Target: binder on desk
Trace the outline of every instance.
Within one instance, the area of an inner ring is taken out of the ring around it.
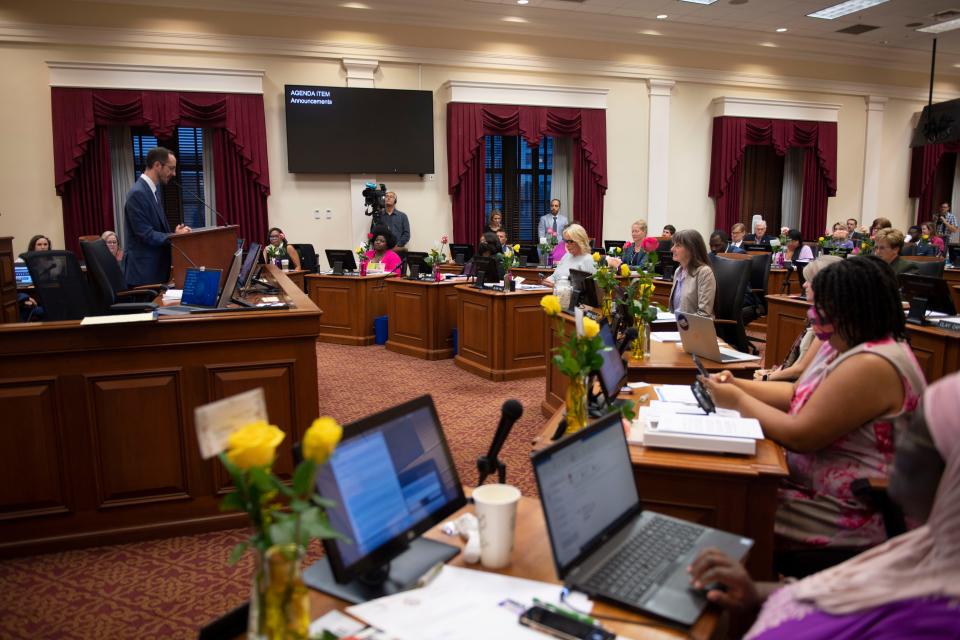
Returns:
[[[763,433],[758,420],[752,419],[681,414],[665,414],[654,420],[647,420],[643,430],[642,441],[644,446],[669,448],[707,452],[752,455],[756,454],[756,440],[763,438]]]

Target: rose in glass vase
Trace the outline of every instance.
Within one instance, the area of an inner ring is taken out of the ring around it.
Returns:
[[[430,249],[426,258],[423,258],[427,264],[431,265],[433,272],[434,280],[438,281],[442,279],[442,275],[440,271],[440,265],[444,263],[446,259],[444,249],[448,243],[448,235],[442,235],[439,241],[435,243]]]
[[[252,585],[248,638],[260,640],[293,640],[307,638],[310,620],[307,589],[301,578],[301,562],[308,544],[313,539],[343,538],[329,523],[326,511],[333,503],[315,494],[314,477],[318,466],[324,464],[332,454],[342,434],[341,426],[330,417],[316,419],[303,437],[303,460],[296,468],[291,483],[284,482],[272,470],[277,447],[286,436],[280,429],[262,420],[248,424],[230,435],[226,451],[218,455],[233,481],[234,491],[224,497],[219,508],[224,511],[243,511],[249,516],[253,532],[249,539],[237,545],[230,554],[229,563],[234,564],[248,548],[254,550],[255,568]]]

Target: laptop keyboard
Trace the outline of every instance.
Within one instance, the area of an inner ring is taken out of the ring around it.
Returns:
[[[700,527],[664,518],[655,518],[625,544],[597,571],[583,585],[590,593],[601,593],[616,597],[625,602],[638,602],[643,594],[662,577],[663,573],[681,556],[691,550],[704,530]]]

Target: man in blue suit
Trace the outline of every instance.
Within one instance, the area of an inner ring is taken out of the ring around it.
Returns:
[[[538,223],[538,239],[546,238],[549,231],[555,231],[557,235],[558,240],[562,240],[561,236],[564,228],[568,225],[568,220],[566,216],[560,214],[561,203],[559,199],[553,199],[550,204],[551,208],[551,212],[541,217]]]
[[[170,267],[171,263],[169,240],[171,232],[165,216],[158,187],[167,184],[176,174],[176,158],[167,148],[157,147],[148,152],[143,173],[127,194],[124,209],[126,229],[126,247],[125,278],[129,287],[150,284],[166,284],[170,279]],[[176,234],[189,233],[191,228],[180,223],[175,230]]]

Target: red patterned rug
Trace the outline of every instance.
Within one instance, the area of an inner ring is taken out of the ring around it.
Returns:
[[[242,603],[248,597],[252,564],[249,555],[232,568],[225,563],[230,549],[247,535],[243,529],[50,554],[0,562],[0,638],[5,640],[72,639],[194,639],[200,626]],[[517,485],[527,496],[536,494],[529,462],[530,443],[545,424],[538,408],[544,394],[544,378],[502,383],[489,382],[456,368],[451,360],[427,362],[395,354],[380,347],[349,347],[317,343],[320,413],[348,422],[425,393],[432,393],[463,484],[476,484],[475,458],[485,453],[500,416],[500,407],[507,398],[516,398],[524,405],[524,414],[507,441],[501,456],[508,468],[508,482]],[[310,549],[309,558],[316,558],[321,551],[318,544]]]

